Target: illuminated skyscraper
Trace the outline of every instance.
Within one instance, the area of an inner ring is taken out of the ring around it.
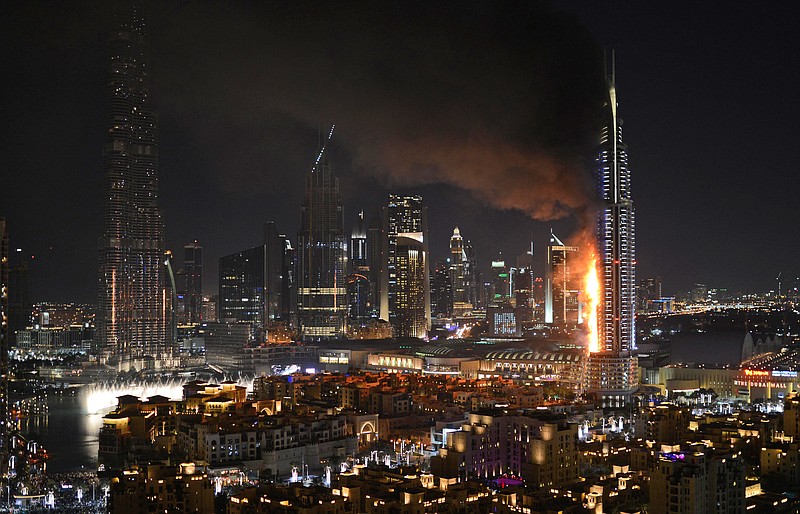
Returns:
[[[601,140],[597,160],[600,196],[603,206],[599,214],[599,273],[602,292],[598,315],[599,353],[593,353],[587,361],[587,388],[598,393],[607,405],[625,403],[628,395],[637,384],[637,359],[631,353],[635,348],[635,265],[634,242],[634,210],[631,198],[627,148],[622,138],[622,121],[618,118],[614,71],[612,63],[612,75],[608,83],[608,95],[606,114],[606,124],[601,134]]]
[[[117,4],[115,27],[109,37],[109,72],[106,84],[107,104],[106,140],[103,151],[103,163],[105,174],[105,209],[99,259],[98,339],[105,350],[106,360],[122,369],[140,365],[133,361],[143,358],[167,358],[171,350],[167,342],[163,259],[164,251],[162,214],[158,206],[158,116],[151,106],[149,86],[149,45],[148,30],[138,2]]]
[[[287,271],[290,248],[285,235],[279,234],[274,223],[270,221],[264,224],[264,244],[219,258],[219,295],[217,296],[219,321],[227,323],[235,322],[251,324],[254,338],[262,338],[271,325],[280,320],[290,322],[292,295],[291,275]]]
[[[365,225],[364,213],[361,211],[353,228],[351,233],[350,242],[349,255],[351,271],[356,272],[369,272],[369,262],[367,248],[367,233]]]
[[[384,215],[385,229],[384,245],[386,258],[386,268],[381,277],[381,319],[388,319],[395,329],[395,335],[399,337],[424,337],[430,328],[431,313],[427,218],[427,208],[423,205],[421,196],[411,196],[389,195],[389,201]]]
[[[492,295],[490,299],[490,303],[495,304],[499,304],[510,301],[511,296],[511,288],[509,278],[509,271],[501,253],[497,260],[493,260],[491,265]]]
[[[368,317],[372,310],[372,299],[370,278],[370,269],[368,253],[368,240],[363,210],[359,215],[356,223],[351,232],[349,250],[349,273],[347,277],[348,303],[348,314],[350,318],[358,319]]]
[[[427,244],[423,235],[418,233],[400,233],[396,239],[395,256],[396,286],[394,292],[394,317],[395,336],[400,337],[408,337],[421,338],[426,336],[431,326],[431,316],[429,262],[429,256]]]
[[[339,192],[339,181],[333,175],[327,153],[328,145],[332,137],[334,128],[332,127],[312,169],[306,176],[305,197],[302,209],[301,229],[298,238],[297,258],[298,268],[298,315],[302,338],[308,340],[333,339],[343,337],[347,310],[346,249],[343,225],[343,208]]]
[[[517,257],[516,266],[510,270],[510,280],[513,285],[512,298],[514,304],[517,308],[521,321],[529,321],[533,320],[535,301],[533,297],[534,276],[533,271],[533,266],[534,246],[532,241],[530,244],[530,250]]]
[[[617,118],[617,100],[613,77],[609,87],[609,120],[601,135],[601,146],[598,157],[601,197],[604,203],[599,222],[599,235],[602,271],[601,283],[604,293],[600,307],[599,328],[601,350],[620,353],[635,350],[635,265],[634,242],[634,210],[631,198],[627,148],[622,139],[622,121]]]
[[[463,314],[472,310],[473,305],[470,301],[469,293],[470,285],[470,263],[467,257],[465,250],[464,242],[459,229],[456,226],[450,240],[450,273],[452,297],[452,312],[458,315]]]
[[[569,324],[575,326],[580,322],[579,303],[578,295],[579,291],[578,281],[581,277],[577,269],[573,269],[577,263],[577,255],[579,248],[575,246],[566,245],[551,231],[547,252],[546,286],[545,295],[545,323],[564,326]]]

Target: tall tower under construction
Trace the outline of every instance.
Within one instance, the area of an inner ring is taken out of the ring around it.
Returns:
[[[151,104],[150,93],[150,53],[148,29],[139,1],[115,3],[114,27],[108,37],[107,115],[106,138],[103,150],[103,165],[105,177],[105,207],[99,253],[98,336],[106,362],[123,370],[157,364],[161,359],[168,357],[171,349],[167,343],[163,260],[164,248],[162,215],[158,203],[159,160],[158,143],[158,117]]]

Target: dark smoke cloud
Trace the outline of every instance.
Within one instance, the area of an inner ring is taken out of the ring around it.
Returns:
[[[292,136],[316,130],[322,120],[337,122],[336,146],[344,151],[352,172],[391,187],[443,183],[471,192],[476,198],[498,208],[519,210],[538,220],[551,220],[586,211],[594,198],[586,160],[596,142],[597,118],[603,99],[601,52],[578,21],[540,2],[398,2],[328,3],[276,3],[229,10],[228,4],[210,4],[161,7],[160,46],[185,49],[155,63],[170,74],[158,92],[184,118],[185,128],[197,146],[212,148],[224,189],[243,192],[274,184],[274,178],[299,164],[280,159],[288,147],[295,148],[307,166],[311,156],[306,142]],[[188,75],[199,77],[194,89],[174,87]],[[186,46],[199,45],[197,61],[186,61]]]

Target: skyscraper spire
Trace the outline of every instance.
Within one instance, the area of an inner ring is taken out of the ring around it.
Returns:
[[[322,144],[314,165],[312,169],[312,172],[318,171],[329,143],[331,141],[335,128],[335,124],[333,124],[330,129],[327,137]]]

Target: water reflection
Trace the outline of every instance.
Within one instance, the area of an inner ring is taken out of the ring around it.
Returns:
[[[47,470],[51,473],[60,473],[84,469],[97,469],[98,435],[102,420],[102,414],[86,414],[83,403],[78,395],[72,396],[51,395],[48,400],[49,414],[24,419],[20,421],[20,431],[44,445],[51,457],[47,464]]]

